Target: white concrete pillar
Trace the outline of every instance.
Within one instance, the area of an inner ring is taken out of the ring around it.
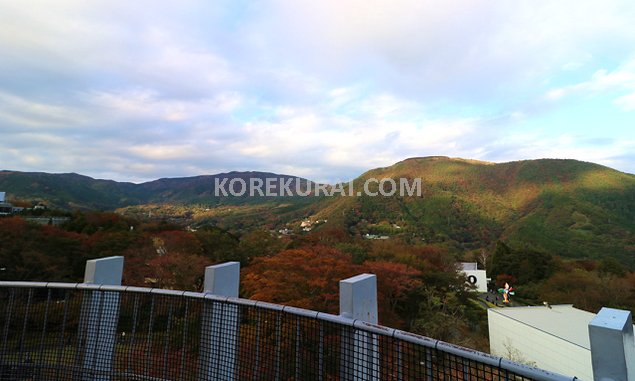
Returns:
[[[201,334],[201,355],[200,380],[236,380],[235,364],[237,345],[239,311],[237,306],[209,300],[205,300]],[[238,297],[240,280],[240,262],[228,262],[221,264],[205,267],[204,293],[227,297]]]
[[[90,260],[86,261],[84,283],[106,285],[121,285],[123,271],[124,257],[122,256],[115,256]]]
[[[347,381],[370,380],[379,379],[379,364],[378,341],[376,335],[346,327],[342,333],[342,342],[341,379]],[[377,289],[376,276],[372,274],[362,274],[340,281],[340,316],[373,324],[378,324]]]
[[[240,262],[227,262],[220,264],[206,267],[205,271],[204,286],[204,293],[208,293],[220,296],[234,297],[238,297],[239,292],[240,274]]]
[[[588,325],[590,341],[594,381],[635,381],[635,343],[632,318],[630,311],[621,310],[604,307]]]
[[[361,320],[369,323],[378,324],[377,293],[376,276],[372,274],[362,274],[340,281],[340,315],[346,317],[357,320]]]
[[[82,379],[104,381],[109,380],[112,369],[120,307],[119,292],[92,290],[84,294],[80,324],[83,341],[83,367],[84,371]],[[85,270],[84,283],[103,285],[121,285],[124,257],[119,256],[87,260]]]

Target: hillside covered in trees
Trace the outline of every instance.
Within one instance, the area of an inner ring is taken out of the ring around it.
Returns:
[[[399,235],[409,240],[443,245],[450,251],[459,253],[493,251],[497,241],[504,241],[529,252],[544,252],[570,258],[588,258],[599,259],[610,256],[632,269],[635,268],[635,176],[616,171],[599,165],[572,160],[534,160],[497,164],[442,157],[408,159],[389,167],[372,170],[355,179],[355,188],[360,190],[369,178],[422,178],[422,197],[368,197],[338,197],[321,200],[315,218],[325,218],[349,229],[352,234],[372,234]]]
[[[363,191],[365,182],[372,178],[421,179],[422,196],[362,196],[306,197],[218,197],[214,195],[214,181],[221,178],[242,179],[275,177],[292,178],[286,175],[257,172],[235,172],[210,176],[164,179],[138,184],[93,179],[75,174],[26,173],[5,171],[0,172],[0,189],[17,198],[37,200],[65,210],[89,209],[114,210],[133,218],[146,219],[153,216],[195,226],[215,225],[238,234],[256,228],[273,230],[297,226],[302,219],[327,220],[330,227],[346,229],[352,235],[376,234],[445,246],[451,252],[463,253],[494,250],[496,242],[503,241],[530,251],[545,252],[565,257],[600,259],[610,255],[629,268],[635,268],[635,176],[595,164],[571,160],[531,160],[498,164],[443,157],[410,158],[391,166],[368,171],[353,181],[355,191]],[[305,184],[310,180],[298,179]]]
[[[354,190],[362,190],[369,179],[421,179],[421,196],[299,197],[212,197],[213,177],[165,179],[143,184],[118,183],[75,175],[0,173],[0,188],[25,207],[34,202],[64,206],[63,210],[37,211],[40,216],[67,216],[69,221],[59,226],[34,224],[27,215],[0,217],[0,280],[81,281],[85,260],[113,255],[126,256],[124,284],[200,291],[204,266],[231,260],[242,262],[241,296],[336,313],[339,280],[361,272],[377,273],[381,323],[483,350],[487,349],[485,303],[464,287],[465,280],[457,271],[456,262],[472,260],[488,270],[494,289],[510,281],[517,292],[516,301],[523,304],[566,303],[594,312],[602,306],[635,310],[635,176],[598,165],[571,160],[536,160],[497,164],[441,157],[407,159],[389,167],[371,170],[353,181]],[[109,212],[86,211],[88,205],[98,205],[119,209]],[[230,174],[236,178],[277,175],[251,172]]]
[[[542,252],[537,252],[499,242],[492,254],[467,252],[462,255],[439,243],[413,242],[398,236],[388,240],[371,240],[352,235],[347,229],[323,226],[304,235],[282,236],[268,230],[256,229],[238,235],[214,226],[207,226],[191,232],[168,222],[143,222],[116,214],[96,212],[87,213],[75,212],[62,226],[42,225],[30,222],[19,216],[0,218],[0,280],[82,281],[85,260],[121,254],[126,258],[123,284],[184,290],[201,290],[204,266],[227,261],[241,261],[241,296],[254,299],[334,313],[338,312],[338,281],[363,272],[377,274],[380,323],[482,350],[487,350],[487,327],[485,305],[467,286],[465,277],[457,271],[457,261],[475,261],[488,268],[496,287],[512,282],[517,293],[516,301],[524,304],[569,303],[594,312],[603,306],[635,310],[635,275],[620,263],[608,257],[602,260],[574,260]]]

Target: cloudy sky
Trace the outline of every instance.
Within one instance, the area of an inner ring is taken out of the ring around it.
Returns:
[[[538,158],[571,158],[600,163],[635,174],[635,3],[631,0],[486,1],[472,0],[287,0],[71,1],[0,0],[0,169],[81,173],[95,177],[138,182],[161,177],[176,177],[239,170],[263,170],[307,177],[319,181],[348,180],[371,168],[390,165],[407,157],[441,155],[498,162]]]

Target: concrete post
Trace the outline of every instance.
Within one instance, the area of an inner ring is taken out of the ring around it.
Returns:
[[[121,285],[124,260],[124,256],[115,256],[90,260],[86,261],[84,283],[92,284],[115,285]]]
[[[341,379],[348,381],[379,379],[379,363],[378,342],[376,335],[353,329],[352,334],[350,329],[345,328],[342,334],[342,344]],[[340,316],[375,324],[378,323],[377,293],[376,276],[371,274],[363,274],[340,281]]]
[[[204,293],[208,293],[220,296],[234,297],[238,297],[239,292],[240,274],[240,262],[227,262],[225,263],[206,267],[205,271],[204,286]]]
[[[109,380],[111,376],[119,315],[120,304],[118,292],[96,291],[91,291],[84,294],[80,324],[83,337],[83,380],[97,380],[104,381]],[[115,256],[87,261],[85,269],[84,283],[106,285],[121,285],[124,257],[120,256]]]
[[[203,317],[201,335],[201,362],[199,379],[206,380],[236,380],[235,363],[236,357],[239,314],[238,307],[230,304],[210,301],[205,301],[203,312]],[[240,262],[229,262],[221,264],[205,267],[204,292],[218,296],[233,297],[238,297],[240,278]]]
[[[604,307],[589,324],[589,333],[594,381],[635,381],[635,342],[631,312],[622,310],[608,308]]]

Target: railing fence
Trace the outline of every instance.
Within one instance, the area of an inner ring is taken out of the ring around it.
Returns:
[[[572,380],[566,377],[485,354],[376,324],[376,283],[373,275],[365,274],[340,282],[342,316],[237,298],[236,264],[217,265],[206,269],[206,293],[199,293],[120,286],[121,275],[104,278],[103,268],[121,271],[123,259],[109,258],[87,265],[86,283],[75,284],[23,282],[0,282],[0,380],[331,380],[385,380],[398,381],[421,380]],[[103,284],[90,284],[99,278]]]

